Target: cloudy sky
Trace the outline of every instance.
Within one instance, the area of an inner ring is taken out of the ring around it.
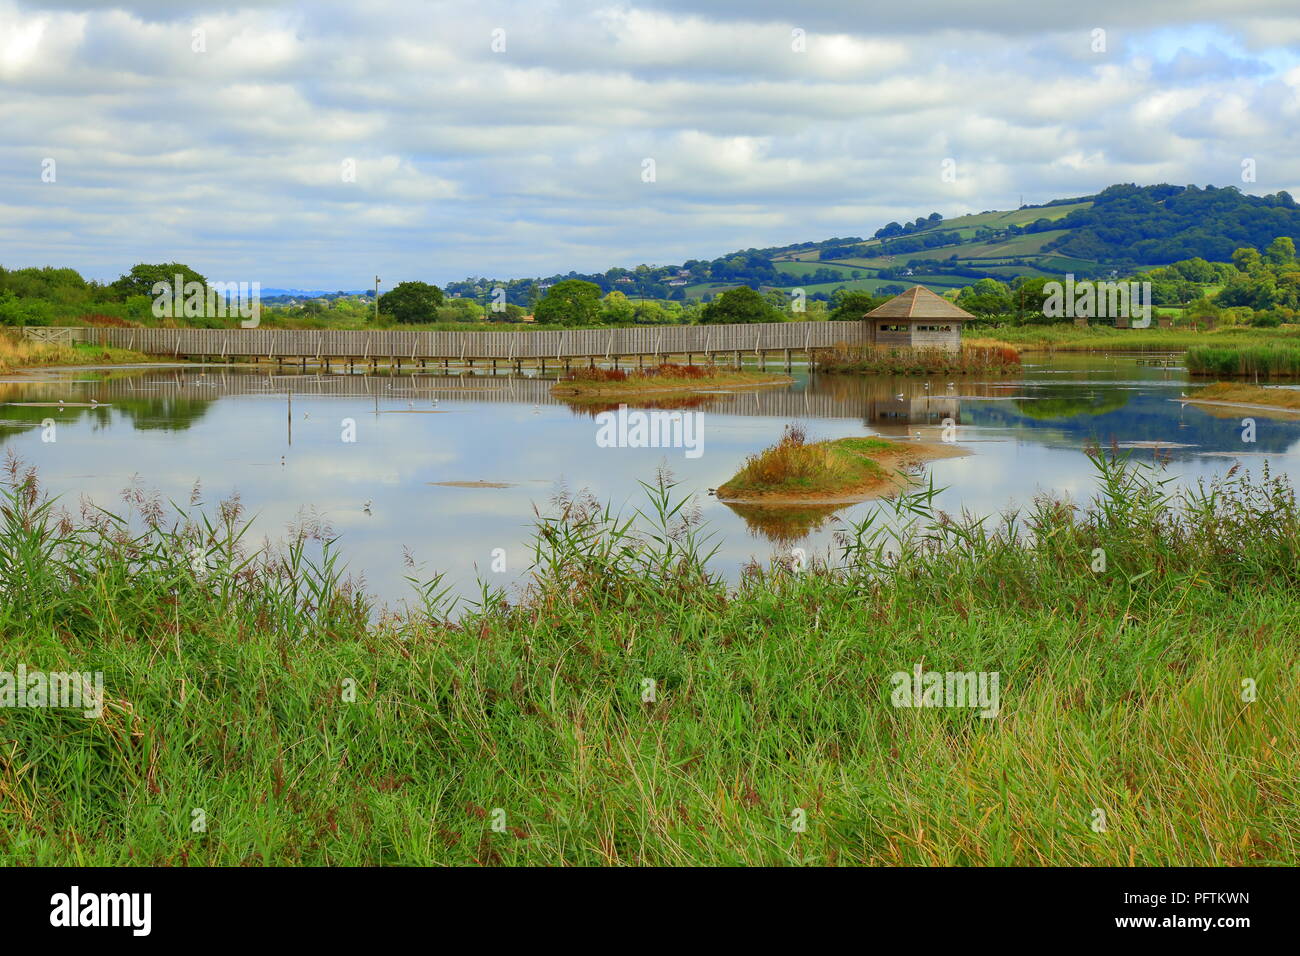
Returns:
[[[1089,193],[1115,182],[1237,185],[1250,193],[1300,192],[1300,7],[1295,0],[908,0],[784,0],[497,2],[202,0],[0,0],[0,265],[69,265],[94,278],[112,279],[138,261],[184,260],[212,279],[306,288],[349,289],[416,278],[439,283],[472,275],[515,277],[710,258],[735,249],[870,233],[886,222],[939,211],[947,216]],[[1245,159],[1254,159],[1256,182],[1241,181]]]

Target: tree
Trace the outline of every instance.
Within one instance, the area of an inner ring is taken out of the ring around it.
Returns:
[[[406,281],[398,284],[390,291],[381,295],[379,301],[379,311],[382,316],[389,316],[401,323],[413,323],[435,321],[437,309],[443,304],[443,293],[438,287],[419,281]]]
[[[726,290],[704,309],[700,320],[701,324],[726,324],[755,323],[781,321],[782,317],[759,292],[747,286]]]
[[[175,262],[159,264],[138,264],[112,284],[111,289],[122,301],[134,295],[144,295],[153,296],[153,286],[159,282],[166,282],[170,287],[175,285],[177,275],[181,276],[182,286],[198,281],[206,290],[207,284],[206,278],[187,265]]]
[[[1274,265],[1286,265],[1294,262],[1296,253],[1294,241],[1290,237],[1280,236],[1274,239],[1266,249],[1264,255],[1268,262]]]
[[[1009,288],[997,280],[990,278],[984,278],[977,281],[974,285],[964,288],[958,298],[958,306],[977,316],[991,316],[1012,313],[1014,305]]]
[[[849,321],[862,319],[864,315],[881,305],[888,300],[889,296],[874,296],[868,292],[841,289],[836,291],[834,299],[836,306],[829,316],[831,321]]]
[[[534,315],[537,324],[582,326],[598,324],[601,305],[601,289],[597,284],[583,280],[567,279],[553,285],[536,307]]]
[[[437,310],[438,321],[453,322],[477,322],[482,321],[484,314],[483,306],[471,299],[460,297],[454,297],[444,300],[444,305]],[[498,319],[502,317],[500,313],[494,313],[493,317]],[[509,318],[509,305],[505,317]]]
[[[1233,251],[1231,258],[1239,271],[1245,273],[1253,272],[1262,264],[1262,258],[1256,248],[1243,246]]]
[[[633,321],[635,314],[635,307],[625,294],[616,290],[610,292],[604,299],[601,317],[604,322],[611,324],[624,324]]]

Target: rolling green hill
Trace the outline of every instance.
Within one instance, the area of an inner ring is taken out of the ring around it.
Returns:
[[[640,266],[581,276],[572,273],[539,280],[522,279],[505,282],[510,301],[530,305],[538,289],[565,279],[580,278],[600,286],[603,294],[616,289],[636,298],[698,300],[741,285],[770,290],[800,288],[819,298],[841,288],[879,292],[920,283],[937,292],[970,285],[983,278],[1051,277],[1071,273],[1080,278],[1102,278],[1196,258],[1226,263],[1236,248],[1251,246],[1262,249],[1280,235],[1300,239],[1300,208],[1286,192],[1254,197],[1233,187],[1118,184],[1093,195],[1064,198],[1011,210],[990,210],[946,219],[936,212],[906,224],[891,221],[869,237],[852,236],[735,251],[710,260],[689,260],[680,265]],[[485,280],[469,280],[446,287],[452,295],[483,296],[493,285]]]

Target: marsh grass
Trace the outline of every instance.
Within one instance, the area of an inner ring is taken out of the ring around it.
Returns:
[[[1266,471],[1176,491],[1159,472],[1092,449],[1099,495],[1084,506],[1046,497],[995,522],[937,512],[932,488],[903,496],[840,532],[837,549],[796,574],[782,561],[750,568],[735,587],[709,570],[714,545],[695,508],[666,475],[646,485],[646,506],[625,516],[585,495],[563,495],[537,517],[532,568],[522,594],[484,585],[480,599],[453,610],[440,579],[413,578],[415,600],[404,610],[381,615],[348,579],[327,526],[311,521],[278,547],[252,546],[240,502],[172,504],[130,489],[118,514],[87,505],[75,516],[41,493],[36,474],[11,460],[0,506],[0,619],[5,668],[103,671],[108,701],[100,721],[70,710],[0,709],[0,854],[8,864],[775,864],[1030,865],[1295,864],[1300,858],[1300,682],[1300,516],[1292,489]],[[888,676],[920,663],[928,669],[1001,673],[1001,714],[989,721],[965,709],[894,709]],[[1106,832],[1091,829],[1095,807],[1106,811]],[[791,829],[795,809],[807,812],[806,833]],[[1258,685],[1256,702],[1242,701],[1245,678]],[[1107,570],[1092,571],[1096,548],[1105,550]],[[193,832],[195,809],[205,812],[206,831]]]
[[[1225,348],[1276,345],[1300,347],[1300,327],[1291,326],[1269,329],[1236,326],[1203,331],[1189,328],[1161,328],[1157,327],[1120,329],[1110,325],[1094,324],[1084,328],[1064,323],[1048,325],[999,326],[994,330],[999,337],[1024,350],[1072,351],[1113,350],[1183,350],[1200,347]]]
[[[156,361],[141,353],[120,349],[81,344],[69,345],[33,341],[6,334],[0,334],[0,372],[29,368],[65,365],[133,363]]]
[[[1300,378],[1300,344],[1288,346],[1271,345],[1263,346],[1214,347],[1198,347],[1187,350],[1186,365],[1190,375],[1200,377],[1270,379],[1274,378],[1291,379]]]
[[[942,349],[922,349],[840,345],[831,350],[818,353],[816,364],[818,371],[829,373],[869,374],[1003,374],[1018,370],[1020,366],[1019,349],[1007,343],[991,339],[964,343],[959,351],[953,352]]]

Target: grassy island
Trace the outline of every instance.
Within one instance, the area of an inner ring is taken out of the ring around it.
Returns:
[[[926,460],[964,455],[966,451],[951,445],[895,442],[875,437],[854,437],[808,443],[804,430],[797,426],[787,426],[781,440],[772,447],[749,457],[740,471],[716,490],[717,497],[724,502],[803,505],[864,500],[893,493],[911,484],[909,473]]]
[[[1259,410],[1271,410],[1300,415],[1300,389],[1288,388],[1266,388],[1244,383],[1232,383],[1222,382],[1206,386],[1185,399],[1192,403],[1236,409]]]
[[[791,384],[794,379],[784,374],[734,369],[720,366],[663,363],[646,369],[632,370],[601,368],[577,369],[568,374],[551,389],[556,397],[599,398],[665,393],[683,393],[713,390],[726,390]]]

